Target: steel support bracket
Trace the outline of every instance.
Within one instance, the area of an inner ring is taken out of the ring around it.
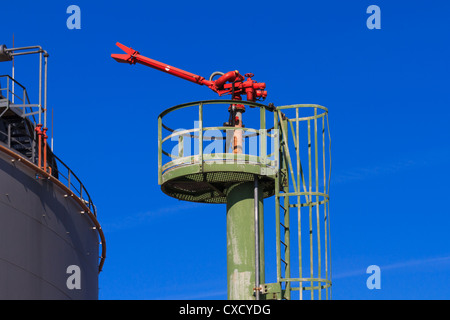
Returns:
[[[265,299],[268,300],[281,300],[283,296],[282,294],[284,290],[281,289],[281,284],[279,283],[268,283],[266,284],[262,284],[260,293],[265,295]]]

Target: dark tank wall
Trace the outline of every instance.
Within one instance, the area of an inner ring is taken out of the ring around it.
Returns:
[[[93,224],[86,214],[82,214],[79,206],[70,196],[65,198],[65,192],[50,181],[36,179],[35,172],[16,161],[12,162],[10,157],[0,151],[0,299],[98,299],[98,273],[99,239]]]

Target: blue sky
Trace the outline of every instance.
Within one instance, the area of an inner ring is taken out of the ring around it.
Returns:
[[[77,0],[52,2],[16,1],[2,4],[1,42],[12,48],[12,33],[18,46],[41,44],[49,53],[49,106],[54,108],[54,150],[81,178],[98,208],[98,217],[105,233],[108,250],[104,270],[100,276],[100,299],[226,299],[226,243],[225,206],[188,203],[169,198],[161,192],[157,182],[157,115],[169,107],[186,102],[217,98],[210,90],[145,67],[119,64],[109,57],[111,53],[122,53],[114,44],[118,41],[149,57],[206,77],[215,71],[237,70],[255,73],[255,80],[267,83],[268,101],[278,105],[316,103],[328,107],[332,142],[331,210],[331,238],[334,299],[449,299],[450,289],[445,284],[450,275],[448,186],[450,154],[448,58],[450,54],[448,15],[450,3],[422,1],[229,1],[225,2],[201,1],[126,2]],[[17,63],[16,78],[32,91],[38,74],[28,71],[33,59],[24,57]],[[366,267],[377,264],[381,269],[381,290],[369,290],[366,286]],[[81,30],[68,30],[66,8],[73,3],[81,8]],[[381,30],[368,30],[366,8],[373,3],[381,8]],[[0,65],[1,73],[9,73],[9,65]]]

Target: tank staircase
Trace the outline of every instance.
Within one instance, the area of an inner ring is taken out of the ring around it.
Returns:
[[[26,89],[18,82],[8,76],[0,76],[0,140],[10,148],[18,152],[34,163],[36,162],[36,134],[35,129],[36,123],[36,119],[34,118],[36,106],[30,103]],[[12,87],[13,82],[20,90],[21,95],[14,93]],[[2,81],[4,85],[6,79],[6,86],[2,86]],[[15,99],[18,103],[15,104]]]
[[[21,117],[17,116],[11,116],[2,118],[6,124],[7,128],[7,142],[9,147],[19,152],[29,159],[34,160],[34,148],[35,150],[34,135],[31,133],[34,132],[32,124],[27,121]]]

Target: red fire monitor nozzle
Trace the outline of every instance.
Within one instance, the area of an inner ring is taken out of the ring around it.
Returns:
[[[266,86],[265,83],[259,83],[251,79],[254,75],[251,73],[246,73],[244,78],[237,70],[224,73],[218,73],[222,76],[216,80],[212,80],[212,76],[217,73],[214,73],[208,81],[203,77],[202,77],[163,63],[143,56],[137,51],[118,42],[115,44],[127,54],[113,54],[110,56],[120,63],[125,63],[134,64],[138,63],[173,75],[178,77],[201,85],[205,85],[221,96],[229,93],[232,97],[232,100],[242,100],[241,95],[246,95],[247,100],[253,102],[259,99],[265,99],[267,95],[267,91],[264,90]]]

